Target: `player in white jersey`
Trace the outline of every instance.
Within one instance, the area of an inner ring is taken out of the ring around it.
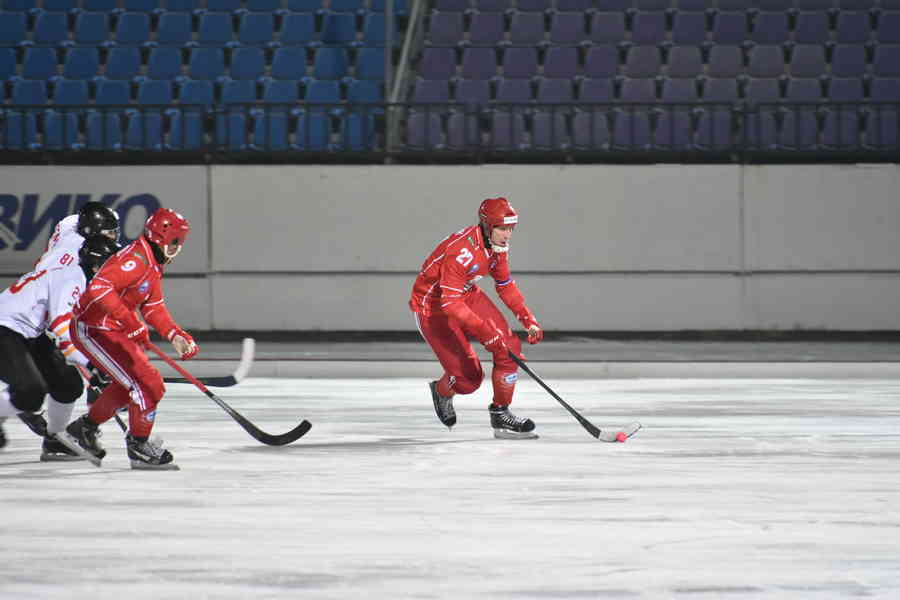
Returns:
[[[116,242],[103,235],[95,235],[85,240],[78,252],[78,264],[37,270],[26,274],[0,294],[0,385],[0,417],[38,412],[47,393],[47,424],[41,460],[64,460],[78,457],[54,436],[64,430],[71,416],[74,404],[83,392],[82,378],[76,366],[87,367],[87,359],[71,342],[68,331],[72,308],[86,287],[86,283],[107,259],[119,249]]]
[[[103,235],[114,241],[118,241],[119,233],[119,225],[118,214],[99,202],[92,201],[86,203],[77,213],[64,218],[57,225],[48,242],[47,248],[34,267],[35,271],[73,264],[77,263],[77,259],[79,251],[85,238],[95,235]]]

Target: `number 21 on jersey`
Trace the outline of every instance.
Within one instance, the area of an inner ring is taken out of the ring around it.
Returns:
[[[456,261],[466,267],[471,263],[474,258],[473,254],[471,252],[467,247],[463,247],[459,255],[457,256]]]

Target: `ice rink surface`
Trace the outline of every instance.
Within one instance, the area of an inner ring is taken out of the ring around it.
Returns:
[[[1,451],[0,597],[7,599],[104,599],[485,598],[725,598],[729,599],[900,598],[900,380],[547,380],[557,392],[601,428],[639,419],[645,428],[625,444],[598,443],[538,385],[522,374],[513,410],[536,421],[541,438],[533,441],[494,440],[488,422],[489,385],[456,401],[460,423],[450,432],[436,421],[425,379],[247,379],[238,386],[217,390],[219,396],[267,432],[282,433],[306,418],[314,424],[309,434],[288,447],[266,447],[255,441],[210,400],[190,385],[170,385],[153,432],[165,439],[182,470],[176,472],[130,471],[118,428],[113,420],[103,426],[108,456],[99,470],[86,463],[39,463],[40,440],[18,422],[7,421],[8,446]]]

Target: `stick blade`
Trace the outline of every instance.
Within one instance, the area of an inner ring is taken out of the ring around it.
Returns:
[[[62,431],[54,434],[55,438],[65,446],[83,458],[87,460],[94,466],[99,468],[101,465],[101,459],[82,447],[72,435],[65,431]]]
[[[617,429],[608,429],[601,431],[597,437],[598,440],[609,443],[625,442],[625,441],[637,433],[643,426],[638,422],[632,422],[625,426]]]
[[[255,432],[248,429],[248,432],[257,440],[267,445],[274,446],[281,446],[289,444],[304,436],[312,427],[310,421],[304,420],[297,427],[286,433],[278,435],[268,434],[257,429]]]
[[[255,355],[255,340],[252,338],[244,338],[242,342],[242,349],[241,358],[238,366],[232,375],[211,377],[198,377],[197,379],[205,385],[209,387],[231,387],[236,385],[246,377],[252,366]],[[185,378],[181,377],[164,377],[164,383],[177,383],[190,384],[191,382]]]

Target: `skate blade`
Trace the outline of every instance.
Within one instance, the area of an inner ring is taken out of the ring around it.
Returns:
[[[74,456],[66,454],[44,454],[42,453],[40,457],[40,462],[65,462],[86,460],[86,458],[82,456]]]
[[[170,463],[159,465],[153,465],[139,461],[130,460],[132,470],[146,470],[150,471],[157,470],[171,470],[176,471],[181,469],[176,463]]]
[[[89,451],[81,447],[81,446],[73,436],[65,431],[54,434],[55,438],[68,448],[82,457],[88,460],[92,464],[97,467],[101,467],[101,459]]]
[[[514,432],[503,429],[494,429],[494,438],[499,439],[524,440],[529,439],[538,439],[540,436],[533,431],[529,432]]]

